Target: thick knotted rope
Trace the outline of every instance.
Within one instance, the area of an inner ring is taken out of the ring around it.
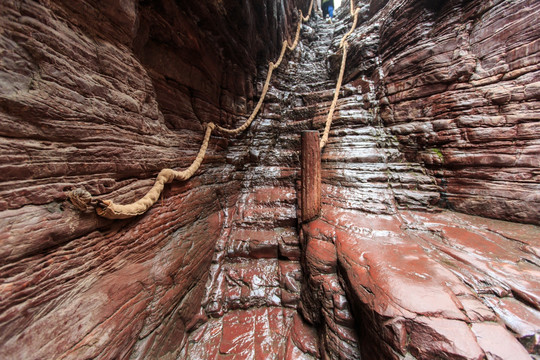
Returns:
[[[90,205],[91,207],[92,198],[91,194],[86,190],[81,188],[79,188],[72,191],[68,192],[68,196],[73,205],[75,205],[79,210],[83,212],[87,210]]]
[[[100,216],[112,219],[123,219],[143,214],[158,200],[160,195],[163,190],[165,184],[176,180],[185,181],[193,176],[200,166],[204,158],[208,145],[211,134],[215,127],[214,123],[209,123],[206,128],[205,136],[197,157],[191,165],[185,171],[177,171],[170,169],[162,169],[158,175],[153,186],[144,197],[133,203],[125,205],[116,204],[110,200],[105,200],[101,201],[102,207],[96,207],[96,211]]]
[[[322,137],[320,141],[320,146],[321,150],[324,148],[328,141],[329,133],[334,113],[343,79],[346,62],[348,44],[347,40],[348,36],[352,34],[356,27],[360,10],[359,8],[354,9],[354,0],[350,1],[351,14],[354,18],[352,27],[343,37],[340,42],[340,48],[343,48],[342,54],[342,58],[340,70],[336,86],[332,103],[326,120],[325,129]]]
[[[323,149],[327,142],[332,121],[333,116],[339,95],[344,73],[346,60],[348,44],[349,43],[345,42],[343,48],[343,52],[340,71],[336,85],[336,88],[333,99],[327,118],[323,135],[320,141],[320,148]]]
[[[261,108],[268,90],[273,71],[280,66],[287,50],[293,51],[297,46],[299,42],[302,23],[309,20],[313,5],[312,0],[309,9],[307,16],[303,16],[302,11],[299,9],[299,19],[293,43],[289,44],[287,40],[283,42],[279,57],[275,63],[269,62],[267,77],[257,104],[244,124],[235,129],[228,129],[212,123],[207,124],[204,138],[197,156],[191,165],[185,171],[176,171],[172,169],[164,169],[160,171],[153,186],[144,197],[130,204],[124,205],[116,204],[111,200],[94,200],[89,192],[83,189],[77,189],[68,193],[68,197],[73,204],[82,211],[86,211],[90,207],[94,207],[99,216],[111,219],[124,219],[143,214],[157,201],[166,184],[176,180],[184,181],[192,177],[201,165],[207,150],[212,131],[216,128],[221,134],[236,135],[246,130],[254,120]],[[351,0],[351,14],[354,18],[352,27],[339,43],[342,50],[342,58],[340,70],[332,103],[327,118],[323,135],[320,142],[321,150],[327,144],[328,137],[344,74],[348,44],[346,40],[356,27],[358,19],[359,9],[354,9],[354,0]]]
[[[291,45],[286,39],[283,43],[279,58],[276,63],[270,62],[269,64],[267,77],[261,94],[258,103],[247,120],[244,124],[235,129],[228,129],[212,123],[207,124],[205,136],[200,148],[198,155],[188,169],[179,172],[171,169],[164,169],[160,171],[153,186],[144,197],[131,204],[124,205],[116,204],[111,200],[93,200],[91,194],[84,189],[77,189],[68,193],[68,197],[73,204],[83,212],[90,206],[94,206],[98,215],[111,219],[124,219],[143,214],[157,201],[166,183],[170,183],[174,180],[186,180],[192,177],[199,168],[204,158],[212,132],[215,128],[221,133],[229,135],[236,135],[246,130],[251,124],[257,115],[261,108],[268,90],[273,72],[282,62],[287,49],[292,51],[298,46],[302,23],[308,21],[310,17],[313,5],[313,0],[311,0],[307,16],[303,16],[302,10],[299,10],[299,19],[293,43]]]

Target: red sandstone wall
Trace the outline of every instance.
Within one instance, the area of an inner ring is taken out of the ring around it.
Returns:
[[[440,204],[451,209],[488,217],[540,224],[539,174],[540,162],[539,132],[540,86],[540,26],[537,21],[540,10],[540,3],[531,0],[509,1],[474,1],[449,0],[445,1],[370,1],[371,11],[363,12],[363,22],[353,36],[355,40],[348,61],[349,81],[364,84],[366,92],[375,91],[379,104],[378,114],[385,125],[397,138],[408,161],[423,163],[436,178],[442,194]],[[369,81],[373,81],[373,88],[368,88]]]
[[[278,130],[246,135],[237,148],[225,150],[228,141],[213,138],[210,154],[197,178],[168,187],[164,197],[149,213],[135,220],[112,223],[90,214],[81,214],[65,201],[64,190],[82,184],[95,195],[130,201],[145,192],[161,166],[187,166],[197,149],[203,121],[232,122],[253,105],[255,73],[280,41],[283,28],[293,23],[292,2],[258,2],[238,9],[234,1],[192,2],[180,9],[175,2],[77,1],[45,2],[4,1],[0,7],[0,79],[0,211],[0,294],[0,357],[14,358],[157,358],[177,355],[188,330],[196,324],[215,248],[234,259],[245,256],[246,233],[225,228],[253,226],[253,234],[294,225],[295,133],[308,124],[285,124],[296,115],[315,127],[322,123],[332,91],[304,94],[299,102],[316,109],[282,108],[278,100],[288,97],[272,90],[262,129],[273,121]],[[520,23],[539,11],[536,2],[474,1],[369,1],[348,60],[347,82],[323,161],[324,208],[344,208],[354,215],[326,213],[329,222],[361,225],[366,213],[376,216],[394,214],[396,206],[424,210],[440,198],[429,176],[422,173],[421,162],[439,179],[444,205],[483,215],[532,222],[538,222],[536,129],[539,98],[533,87],[538,73],[536,44],[538,25]],[[271,266],[254,269],[268,275],[268,292],[280,294],[294,329],[292,341],[306,346],[302,353],[350,357],[358,355],[356,326],[346,298],[364,288],[342,282],[345,260],[370,261],[357,237],[320,237],[306,254],[307,274],[301,302],[303,316],[321,331],[305,337],[300,315],[292,317],[301,285],[300,256],[291,228],[285,237],[249,238],[248,255],[256,258],[238,265],[247,269],[261,256]],[[229,285],[218,307],[209,301],[206,310],[218,314],[237,305],[237,291],[251,286],[248,282]],[[220,259],[215,267],[223,266],[215,279],[234,274],[237,281],[250,278]],[[267,295],[242,299],[241,306],[276,305]],[[438,351],[414,337],[414,350],[429,358]],[[312,75],[312,68],[297,70],[291,88]],[[231,220],[229,208],[236,204],[246,210]],[[358,317],[365,305],[357,298],[351,297]],[[384,266],[396,262],[375,257],[373,265]],[[395,139],[380,130],[380,122],[396,135]],[[377,319],[365,322],[371,331],[377,330]],[[402,331],[394,340],[400,346],[407,333]],[[316,248],[326,249],[320,265]],[[482,142],[470,134],[487,132]],[[511,123],[490,124],[501,116]],[[259,27],[273,29],[266,34],[253,31]],[[261,193],[249,197],[249,189],[257,187]],[[517,135],[509,140],[499,128]],[[512,88],[509,97],[496,91]],[[294,61],[310,66],[295,53]],[[504,50],[496,62],[490,56]],[[250,175],[238,170],[252,167]],[[382,242],[376,235],[370,245]],[[373,341],[375,351],[384,346]],[[397,144],[412,163],[406,162]],[[362,336],[361,342],[377,338]],[[377,221],[364,225],[377,228]],[[229,331],[224,341],[236,335]],[[212,300],[213,288],[205,297]]]
[[[167,187],[163,200],[141,218],[113,223],[92,213],[82,214],[66,201],[65,191],[82,185],[94,195],[129,203],[147,191],[156,173],[163,167],[184,167],[192,161],[202,137],[201,123],[212,120],[224,124],[236,121],[252,107],[257,68],[276,52],[288,28],[292,31],[295,21],[292,12],[298,2],[254,3],[238,9],[235,1],[186,2],[182,8],[176,1],[5,1],[0,4],[0,311],[0,357],[5,359],[60,358],[157,358],[178,352],[186,331],[199,308],[216,240],[221,232],[225,209],[235,202],[239,187],[234,165],[226,165],[223,148],[226,142],[213,139],[201,174],[190,181]]]

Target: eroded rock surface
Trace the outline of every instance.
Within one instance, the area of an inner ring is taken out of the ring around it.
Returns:
[[[250,2],[240,8],[234,1],[189,2],[161,1],[5,1],[0,4],[0,229],[0,357],[4,359],[117,358],[175,358],[190,327],[195,325],[212,260],[215,245],[223,232],[228,208],[237,202],[242,174],[226,160],[226,140],[214,138],[202,169],[193,181],[168,186],[161,201],[142,218],[113,223],[90,212],[82,214],[66,201],[65,191],[82,186],[99,198],[113,198],[121,203],[134,201],[149,189],[157,172],[164,167],[184,168],[193,161],[202,137],[202,123],[212,121],[225,125],[242,120],[253,106],[258,68],[274,56],[296,23],[296,7],[305,5],[305,1]]]
[[[202,310],[210,317],[202,336],[212,336],[212,344],[201,340],[200,329],[190,337],[186,358],[197,358],[217,347],[225,351],[214,356],[278,358],[389,359],[432,359],[438,357],[453,359],[514,358],[525,359],[538,352],[540,328],[537,293],[539,274],[537,251],[539,235],[537,226],[510,223],[447,212],[439,213],[435,206],[440,203],[441,193],[436,178],[419,162],[410,162],[399,140],[371,109],[378,105],[375,83],[366,79],[348,84],[343,89],[329,144],[323,153],[323,210],[321,218],[300,227],[301,291],[293,303],[285,303],[285,293],[272,290],[279,278],[272,260],[257,260],[266,237],[266,247],[275,247],[283,218],[257,201],[262,190],[281,207],[284,214],[291,213],[290,202],[291,196],[275,195],[288,175],[298,167],[298,154],[290,149],[299,148],[299,130],[322,127],[332,96],[332,81],[327,76],[325,57],[332,54],[331,40],[339,37],[347,27],[339,22],[334,29],[319,21],[309,22],[303,29],[303,47],[289,57],[287,65],[276,74],[262,118],[245,140],[249,158],[245,158],[254,171],[243,191],[253,194],[238,203],[238,211],[250,215],[240,223],[250,228],[250,232],[242,231],[241,239],[250,236],[250,241],[238,245],[235,234],[228,239],[229,244],[237,243],[246,262],[230,262],[237,251],[216,248],[224,254],[220,265],[214,265],[210,296]],[[232,343],[227,322],[239,323],[262,303],[257,294],[263,291],[273,295],[264,302],[265,307],[288,307],[289,322],[281,322],[275,333],[265,330],[256,314],[247,328],[239,327]],[[289,352],[289,341],[274,342],[277,350],[271,354],[262,352],[253,344],[253,337],[263,333],[273,339],[287,333],[296,349]],[[267,231],[269,216],[274,222],[274,234]],[[218,336],[215,327],[227,331],[227,335]],[[264,234],[252,231],[257,227],[265,229]],[[266,269],[265,276],[259,275],[261,266]],[[277,251],[264,250],[269,257]]]
[[[450,1],[390,1],[377,13],[372,12],[381,6],[380,1],[365,2],[361,17],[365,20],[354,33],[346,75],[348,81],[367,90],[372,89],[381,123],[396,137],[407,160],[423,164],[442,190],[441,204],[454,210],[500,219],[539,224],[540,218],[538,169],[539,164],[538,122],[539,100],[540,28],[535,24],[540,5],[537,1]],[[336,59],[333,68],[339,65]]]
[[[539,24],[532,20],[540,11],[536,1],[414,1],[410,0],[356,1],[362,9],[358,28],[352,35],[346,74],[329,141],[322,155],[322,214],[309,223],[298,223],[300,130],[322,129],[332,98],[340,58],[339,41],[352,25],[346,4],[334,25],[315,17],[302,27],[302,42],[275,73],[262,113],[249,130],[236,139],[214,137],[201,171],[188,182],[168,185],[162,199],[143,217],[114,223],[74,209],[65,199],[64,191],[82,185],[99,197],[129,202],[146,192],[161,167],[187,166],[197,152],[204,121],[233,126],[242,123],[260,93],[268,59],[273,59],[280,44],[297,22],[294,6],[306,6],[306,1],[245,2],[242,7],[232,1],[163,2],[3,2],[1,6],[0,133],[1,137],[0,212],[0,354],[1,358],[330,359],[527,359],[540,352],[540,235],[539,224],[538,105]],[[445,210],[441,207],[502,220],[494,220]]]
[[[335,243],[339,270],[343,277],[362,336],[360,346],[364,358],[400,358],[412,355],[416,358],[428,359],[440,356],[451,358],[481,359],[488,354],[496,358],[529,359],[528,351],[538,353],[538,290],[539,270],[536,258],[527,250],[529,246],[538,247],[538,227],[531,227],[517,235],[512,229],[513,224],[447,212],[435,214],[421,212],[399,211],[395,214],[375,216],[354,210],[326,206],[323,210],[321,219],[308,225],[309,242],[324,237]],[[325,247],[316,251],[324,255],[327,251]]]

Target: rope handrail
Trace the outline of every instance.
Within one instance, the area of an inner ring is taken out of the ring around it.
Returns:
[[[320,141],[320,149],[322,150],[328,142],[329,133],[336,105],[338,100],[345,69],[348,45],[347,38],[352,34],[356,27],[358,19],[358,15],[360,12],[360,8],[354,8],[354,0],[350,0],[350,8],[351,14],[354,18],[352,27],[343,37],[340,42],[339,48],[343,48],[342,54],[342,58],[340,70],[336,86],[332,103],[326,120],[325,129],[322,137]]]
[[[194,161],[187,169],[180,171],[166,168],[160,171],[152,188],[140,199],[132,203],[124,205],[114,203],[112,200],[94,200],[89,192],[83,189],[77,189],[69,192],[68,196],[71,202],[83,212],[90,206],[94,207],[98,215],[110,219],[124,219],[143,214],[157,201],[166,184],[176,180],[185,181],[192,177],[199,168],[204,159],[211,135],[214,130],[226,135],[236,135],[246,130],[251,124],[260,110],[267,94],[273,71],[279,67],[283,60],[287,50],[293,51],[299,43],[302,23],[307,22],[310,18],[313,6],[313,0],[311,0],[308,13],[305,17],[299,8],[299,19],[294,39],[291,45],[287,39],[283,41],[279,57],[276,62],[269,62],[267,77],[257,104],[244,124],[234,129],[225,128],[212,122],[207,124],[204,138],[198,153]],[[334,111],[336,106],[343,78],[348,46],[346,39],[356,28],[359,9],[353,10],[354,0],[351,0],[351,13],[354,17],[352,29],[341,39],[340,46],[343,50],[341,66],[334,96],[326,122],[320,145],[321,149],[326,145]]]

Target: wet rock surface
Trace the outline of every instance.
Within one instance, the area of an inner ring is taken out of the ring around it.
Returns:
[[[535,257],[524,249],[528,246],[538,246],[538,227],[530,227],[524,236],[508,237],[507,228],[514,224],[492,220],[486,223],[485,219],[449,212],[433,214],[422,212],[399,211],[394,215],[371,215],[329,206],[324,208],[320,223],[310,224],[315,230],[325,229],[326,236],[335,240],[340,270],[344,277],[347,292],[351,299],[356,320],[363,334],[360,346],[364,357],[400,358],[412,355],[416,358],[432,358],[438,356],[473,359],[489,354],[495,358],[530,358],[527,352],[538,353],[538,324],[538,305],[537,293],[539,276]],[[500,317],[507,301],[517,307],[509,318]],[[530,323],[528,334],[518,332],[514,323]],[[532,244],[529,235],[535,236]]]
[[[150,187],[157,172],[165,167],[184,168],[194,159],[203,135],[202,124],[210,120],[225,125],[245,117],[253,105],[258,67],[274,56],[296,22],[296,6],[305,6],[303,1],[273,2],[274,6],[252,2],[238,10],[233,1],[190,2],[160,1],[5,1],[0,4],[0,263],[0,359],[176,358],[188,329],[195,325],[217,242],[223,231],[228,208],[237,202],[242,174],[226,160],[225,139],[213,139],[199,175],[189,182],[169,185],[155,207],[139,218],[115,223],[98,217],[92,212],[80,213],[67,201],[65,191],[82,186],[99,198],[112,198],[124,204],[140,198]],[[254,31],[263,26],[266,32]]]
[[[499,219],[539,224],[538,183],[539,152],[538,141],[538,113],[540,98],[538,92],[540,54],[538,42],[540,31],[534,20],[540,10],[538,1],[451,1],[389,1],[377,14],[372,12],[385,2],[376,1],[366,2],[360,17],[365,20],[352,35],[346,77],[346,81],[367,89],[371,87],[376,100],[378,116],[385,127],[399,141],[401,150],[408,161],[421,163],[436,180],[442,192],[440,203],[444,206],[457,211]],[[339,60],[335,59],[333,65],[334,73],[339,65]]]
[[[421,162],[409,162],[399,140],[370,109],[377,104],[376,93],[363,92],[365,84],[347,84],[342,91],[329,143],[323,154],[323,211],[320,219],[299,225],[300,266],[294,265],[298,274],[293,303],[287,303],[282,283],[281,295],[273,289],[278,282],[276,260],[268,261],[276,250],[267,250],[263,261],[254,249],[260,247],[263,236],[253,229],[264,229],[267,247],[275,248],[283,223],[294,223],[292,204],[293,192],[276,191],[300,175],[296,171],[299,158],[294,149],[300,146],[299,130],[322,128],[332,95],[331,63],[326,63],[342,25],[328,26],[318,20],[304,25],[302,48],[290,56],[285,67],[277,72],[262,116],[243,141],[252,145],[235,144],[248,152],[253,174],[244,185],[245,201],[238,203],[238,211],[250,215],[236,226],[249,227],[249,232],[242,230],[240,238],[251,236],[250,244],[238,244],[234,229],[228,241],[247,258],[242,263],[230,244],[218,267],[214,265],[210,296],[202,310],[209,316],[208,324],[221,324],[231,316],[236,323],[259,306],[297,309],[289,313],[293,320],[283,324],[280,333],[285,333],[296,347],[289,352],[290,340],[282,339],[277,347],[280,358],[383,359],[432,359],[438,357],[453,359],[512,358],[527,359],[538,350],[539,323],[537,294],[539,269],[537,254],[539,231],[537,227],[493,220],[437,210],[441,195],[436,179]],[[220,353],[212,352],[218,343],[201,342],[199,332],[190,337],[186,358],[197,358],[212,351],[211,359],[228,355],[246,358],[256,353],[251,332],[257,333],[257,327],[248,326],[248,330],[239,329],[233,342],[246,345],[246,350]],[[283,199],[273,204],[292,217],[288,221],[258,202],[263,191],[269,199]],[[256,295],[257,291],[273,294],[264,302]],[[258,276],[247,275],[246,264]],[[258,354],[263,358],[276,358],[274,354]],[[231,341],[229,333],[219,341]],[[261,265],[267,275],[261,277]],[[288,231],[294,239],[292,226]]]
[[[538,102],[534,86],[538,73],[538,24],[529,20],[540,11],[535,1],[371,1],[359,1],[361,22],[352,36],[346,74],[328,143],[322,155],[322,211],[320,217],[303,224],[300,219],[300,130],[322,129],[331,101],[340,58],[339,41],[352,23],[345,7],[333,25],[316,18],[303,26],[301,43],[275,73],[263,110],[250,129],[236,139],[212,138],[210,152],[199,174],[187,182],[168,185],[163,198],[145,215],[133,220],[113,222],[77,212],[65,199],[64,190],[78,183],[93,193],[129,202],[146,192],[160,167],[185,166],[194,157],[206,120],[232,126],[242,123],[261,90],[267,63],[296,20],[293,2],[249,3],[241,9],[229,1],[192,3],[183,7],[174,2],[113,2],[104,7],[91,1],[46,3],[9,1],[1,6],[6,27],[0,34],[4,52],[0,99],[1,165],[0,238],[0,357],[20,359],[46,358],[281,359],[529,359],[540,352],[540,228],[444,210],[440,206],[494,218],[538,224],[538,137],[536,133]],[[108,21],[97,28],[88,18],[89,14]]]

